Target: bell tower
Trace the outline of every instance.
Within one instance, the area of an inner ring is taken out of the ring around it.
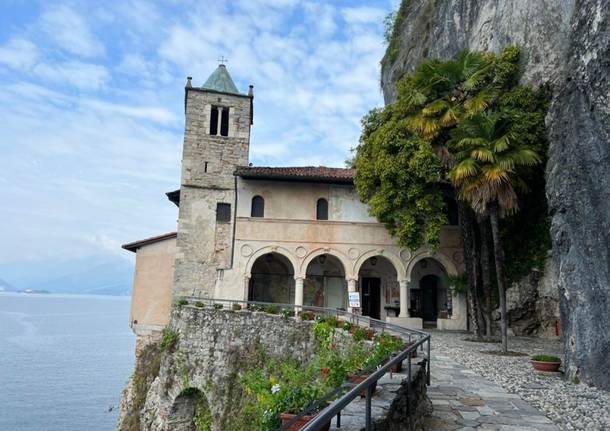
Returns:
[[[220,64],[201,87],[193,87],[191,76],[187,80],[185,91],[185,127],[182,162],[177,247],[174,277],[174,296],[210,297],[214,295],[216,285],[222,278],[225,270],[231,268],[236,199],[236,180],[233,174],[236,167],[248,165],[250,130],[253,120],[253,94],[251,85],[248,94],[240,93],[235,85],[224,64]]]

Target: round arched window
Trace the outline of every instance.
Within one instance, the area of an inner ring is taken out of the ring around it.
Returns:
[[[255,196],[252,198],[251,213],[251,217],[264,217],[264,199],[260,196]]]

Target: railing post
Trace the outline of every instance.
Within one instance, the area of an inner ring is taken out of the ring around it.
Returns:
[[[407,390],[407,396],[406,411],[407,415],[409,415],[410,408],[409,405],[409,393],[411,386],[411,365],[412,356],[410,351],[408,355],[407,377],[408,381]]]
[[[366,390],[366,396],[365,419],[365,430],[368,431],[372,431],[372,419],[371,404],[373,392],[373,385],[369,385]]]
[[[427,342],[427,385],[430,385],[430,369],[431,364],[430,349],[430,337],[428,337]]]

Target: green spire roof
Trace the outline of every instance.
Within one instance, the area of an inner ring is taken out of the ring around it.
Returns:
[[[201,89],[206,89],[220,92],[236,94],[241,94],[235,85],[224,64],[220,64],[217,69],[213,72],[203,85]]]

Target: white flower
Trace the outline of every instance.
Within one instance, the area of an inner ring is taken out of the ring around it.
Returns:
[[[273,394],[277,393],[280,389],[280,385],[278,384],[274,384],[276,385],[273,385],[271,389],[271,393]]]

